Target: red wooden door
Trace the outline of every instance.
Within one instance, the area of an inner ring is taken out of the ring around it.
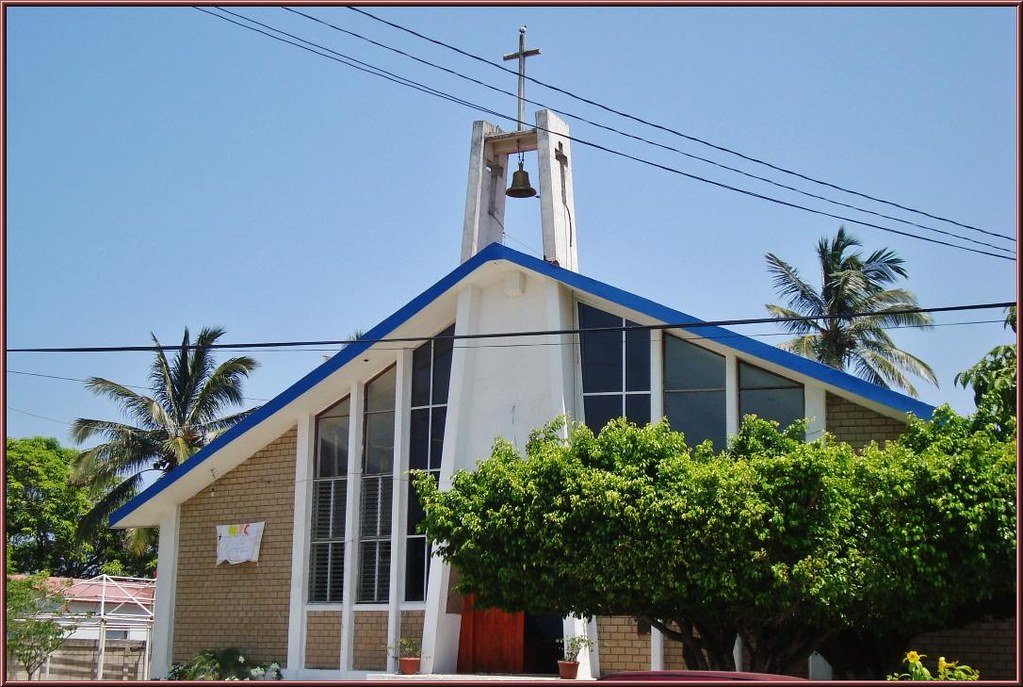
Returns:
[[[473,595],[467,595],[464,602],[461,623],[458,662],[458,673],[522,673],[524,666],[524,613],[511,613],[496,609],[476,610]]]

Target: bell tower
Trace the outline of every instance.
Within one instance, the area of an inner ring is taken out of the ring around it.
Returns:
[[[504,132],[497,126],[485,121],[474,121],[471,141],[461,257],[462,263],[492,243],[504,243],[504,221],[509,160],[514,156],[536,151],[538,158],[540,213],[544,259],[574,271],[578,271],[569,131],[567,123],[549,110],[541,110],[535,113],[535,128],[524,129],[524,104],[525,58],[539,53],[539,49],[525,50],[525,26],[520,31],[519,52],[504,56],[505,60],[519,59],[518,128],[513,132]],[[529,189],[515,186],[513,202],[530,197]]]

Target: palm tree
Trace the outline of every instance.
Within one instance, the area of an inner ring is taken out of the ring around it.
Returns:
[[[186,327],[180,347],[171,362],[155,335],[150,334],[158,349],[150,369],[151,396],[141,394],[124,385],[100,377],[90,377],[86,383],[88,390],[117,402],[130,423],[78,418],[71,427],[72,438],[79,443],[101,436],[105,442],[84,451],[75,464],[74,482],[101,490],[102,495],[80,523],[79,535],[83,537],[103,526],[111,513],[139,492],[147,472],[166,473],[188,459],[215,437],[255,410],[251,409],[228,415],[221,415],[227,407],[242,404],[241,382],[259,365],[253,358],[246,356],[235,357],[215,366],[211,348],[224,333],[223,328],[203,328],[193,344]],[[126,538],[130,550],[141,551],[152,541],[152,531],[134,531]]]
[[[861,243],[841,227],[833,241],[823,236],[818,243],[817,252],[822,274],[820,291],[803,280],[796,269],[771,253],[765,256],[779,296],[788,299],[788,308],[768,303],[767,309],[776,319],[785,319],[784,328],[799,336],[782,344],[782,348],[841,370],[851,369],[857,376],[884,388],[899,387],[915,397],[918,393],[905,374],[911,373],[937,385],[933,370],[922,360],[896,347],[885,331],[887,327],[931,327],[932,321],[927,313],[904,311],[919,308],[915,295],[904,288],[887,288],[900,277],[907,277],[904,261],[888,248],[878,250],[865,257],[861,251],[853,251]],[[855,316],[862,313],[874,313],[869,316]]]

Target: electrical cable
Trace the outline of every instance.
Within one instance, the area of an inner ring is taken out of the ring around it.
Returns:
[[[647,325],[635,325],[547,330],[420,336],[371,339],[266,342],[235,344],[213,344],[204,346],[209,349],[248,349],[281,348],[305,346],[322,346],[388,343],[409,343],[436,340],[472,340],[580,334],[630,330],[631,331],[676,329],[688,330],[709,327],[737,326],[755,324],[775,324],[787,322],[805,322],[823,320],[844,320],[897,315],[964,311],[984,309],[1003,308],[1016,305],[1014,301],[1005,302],[891,310],[879,312],[781,318],[769,317],[729,319],[709,321],[693,321]],[[142,346],[43,347],[35,348],[6,348],[5,353],[87,353],[110,352],[156,352],[167,350],[167,347],[148,345]]]
[[[616,134],[733,172],[790,191],[835,205],[966,241],[972,243],[1014,254],[1014,249],[1000,246],[915,222],[836,200],[789,185],[664,144],[599,123],[577,114],[556,108],[544,103],[523,97],[523,101]],[[281,7],[283,9],[329,27],[337,31],[369,43],[501,94],[518,98],[517,94],[482,81],[379,42],[316,17],[288,7]],[[1015,242],[1014,238],[998,236]]]
[[[8,374],[15,374],[27,376],[65,381],[69,381],[83,383],[88,383],[87,379],[65,377],[61,376],[29,372],[8,369],[4,371]],[[124,384],[120,385],[129,388],[151,391],[152,387],[142,385]],[[270,399],[246,397],[243,396],[242,399],[251,401],[266,402]]]
[[[671,167],[613,149],[591,141],[550,131],[568,140],[659,169],[773,203],[840,220],[846,222],[961,250],[1015,262],[1015,256],[999,254],[955,244],[816,209],[775,198],[696,175]],[[245,19],[326,51],[338,57],[324,54],[305,46],[278,37],[256,28],[243,24],[197,6],[192,6],[196,9],[239,26],[354,68],[359,70],[478,111],[517,123],[517,117],[512,117],[421,84],[370,65],[364,68],[351,62],[365,63],[309,41],[294,36],[251,19]],[[547,131],[538,125],[535,129]]]
[[[985,234],[995,237],[1016,241],[1015,237],[992,232],[970,225],[929,213],[853,190],[808,176],[705,140],[615,109],[532,77],[525,75],[526,79],[536,84],[598,108],[665,132],[712,148],[808,181],[867,199]],[[518,72],[502,65],[425,35],[408,28],[373,15],[357,7],[350,6],[347,8],[369,18],[493,67],[518,76]]]

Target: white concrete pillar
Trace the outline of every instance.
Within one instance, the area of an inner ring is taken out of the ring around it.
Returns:
[[[311,480],[315,450],[315,416],[305,415],[299,419],[297,427],[297,440],[294,494],[294,511],[292,543],[291,585],[289,603],[288,645],[285,666],[290,672],[304,669],[307,586],[308,582],[310,509],[311,493]]]
[[[160,519],[157,578],[154,595],[153,655],[151,669],[151,677],[162,678],[166,676],[172,663],[173,629],[173,619],[175,604],[179,521],[180,506],[175,506]]]

